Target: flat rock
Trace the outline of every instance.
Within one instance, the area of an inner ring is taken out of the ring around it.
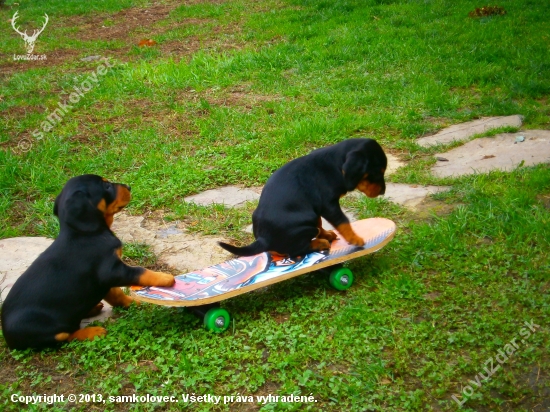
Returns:
[[[499,134],[493,137],[481,138],[471,141],[446,153],[434,155],[448,160],[446,161],[438,161],[431,169],[432,173],[438,177],[460,176],[477,173],[484,173],[494,170],[511,171],[521,164],[528,166],[550,162],[550,131],[542,130],[529,130],[524,132]],[[516,138],[522,136],[526,139],[522,142],[516,142]]]
[[[83,328],[87,326],[91,323],[95,321],[103,322],[113,316],[113,309],[111,305],[104,301],[101,302],[105,305],[104,306],[101,312],[97,315],[93,317],[83,319],[80,324],[80,327]]]
[[[145,243],[150,246],[157,257],[159,262],[167,265],[183,273],[203,268],[220,263],[231,258],[230,254],[219,246],[216,242],[228,240],[219,237],[194,235],[186,233],[181,225],[172,223],[168,225],[152,221],[146,221],[143,216],[132,216],[122,213],[116,215],[112,228],[118,238],[125,242]]]
[[[413,210],[429,195],[445,191],[451,188],[447,186],[425,186],[413,184],[386,183],[386,191],[384,197],[391,202],[399,204]]]
[[[15,282],[24,271],[30,266],[33,261],[53,243],[53,239],[42,237],[18,237],[0,240],[0,299],[4,299]]]
[[[206,191],[183,199],[187,202],[205,206],[213,204],[222,204],[226,207],[230,208],[244,206],[245,203],[251,201],[258,200],[262,189],[254,188],[243,188],[236,186],[228,186]]]
[[[386,153],[387,158],[388,162],[387,169],[386,168],[385,176],[389,176],[395,172],[401,167],[405,165],[405,162],[402,161],[397,157],[389,153]]]
[[[417,140],[417,144],[423,147],[428,147],[439,144],[448,144],[454,141],[464,141],[476,134],[484,133],[489,130],[501,127],[521,127],[523,117],[520,115],[511,115],[513,116],[490,117],[486,117],[476,120],[455,125],[446,128],[433,135],[420,138]]]

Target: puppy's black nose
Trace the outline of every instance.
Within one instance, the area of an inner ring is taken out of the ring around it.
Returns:
[[[131,187],[129,185],[125,185],[127,188],[130,193],[131,191]]]

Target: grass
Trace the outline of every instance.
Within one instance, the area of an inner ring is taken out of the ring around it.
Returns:
[[[467,13],[483,5],[472,1],[351,1],[274,0],[183,3],[167,0],[154,4],[146,1],[42,2],[15,6],[8,0],[0,15],[6,22],[18,8],[22,29],[35,26],[47,12],[51,21],[39,38],[35,52],[48,55],[48,64],[10,61],[11,55],[23,53],[23,42],[7,24],[0,27],[5,56],[0,63],[0,123],[0,238],[27,235],[57,236],[58,226],[52,214],[53,201],[68,177],[84,173],[96,173],[133,186],[132,213],[163,209],[169,219],[185,219],[193,231],[247,241],[251,238],[240,229],[248,223],[255,204],[236,210],[184,204],[184,196],[227,184],[262,185],[274,170],[296,156],[352,136],[369,136],[378,139],[388,151],[409,161],[391,180],[398,183],[452,185],[452,190],[433,199],[450,207],[450,214],[419,216],[383,200],[344,200],[360,217],[385,216],[398,222],[399,232],[393,242],[374,256],[349,263],[358,283],[346,293],[333,292],[319,276],[308,275],[224,302],[235,318],[230,332],[219,336],[205,332],[194,317],[178,310],[145,305],[118,312],[105,339],[67,345],[57,352],[10,352],[0,341],[0,402],[5,410],[19,410],[21,405],[10,401],[11,394],[74,393],[177,395],[180,403],[95,404],[99,410],[178,410],[184,404],[180,394],[250,395],[313,395],[317,403],[268,403],[260,410],[402,411],[458,409],[454,399],[484,367],[531,319],[541,326],[491,378],[475,390],[462,409],[474,411],[538,411],[549,406],[548,314],[550,213],[545,200],[550,193],[550,170],[547,165],[455,179],[437,179],[426,172],[432,156],[443,148],[419,148],[414,139],[448,125],[485,116],[523,114],[525,128],[549,128],[550,55],[548,41],[550,4],[526,0],[500,2],[508,14],[474,20]],[[115,66],[40,140],[31,134],[101,62],[79,60],[91,55],[111,56]],[[129,244],[124,249],[128,261],[154,267],[157,260],[145,245]],[[254,410],[252,403],[221,404],[189,403],[189,410]],[[163,12],[146,24],[133,23],[143,10]],[[136,47],[141,38],[152,38],[158,45],[150,48]],[[21,151],[20,141],[31,142],[30,151]],[[86,411],[92,406],[81,403],[69,407]]]

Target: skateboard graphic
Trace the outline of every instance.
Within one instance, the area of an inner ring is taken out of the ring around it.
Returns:
[[[332,242],[330,250],[310,253],[301,257],[292,258],[275,255],[265,252],[251,257],[241,257],[175,277],[176,282],[173,287],[132,286],[131,295],[137,300],[160,305],[190,307],[198,315],[204,318],[205,328],[219,332],[226,330],[229,326],[229,315],[227,311],[211,304],[310,272],[339,264],[343,262],[375,252],[391,241],[395,234],[396,226],[393,221],[383,218],[370,218],[351,223],[353,230],[366,241],[364,246],[360,247],[348,244],[341,236]],[[347,290],[353,282],[353,275],[349,269],[341,267],[332,271],[328,281],[338,290]]]

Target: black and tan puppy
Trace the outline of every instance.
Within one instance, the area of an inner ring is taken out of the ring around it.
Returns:
[[[246,247],[237,247],[220,242],[220,246],[234,254],[242,256],[248,256],[267,251],[275,252],[282,255],[299,256],[310,252],[329,248],[336,235],[333,231],[325,231],[320,224],[322,216],[335,227],[348,243],[359,246],[364,245],[364,240],[353,231],[339,204],[339,199],[348,192],[357,189],[372,198],[385,193],[384,173],[387,166],[387,159],[380,145],[373,139],[356,138],[343,141],[335,145],[316,150],[305,156],[295,159],[276,171],[268,180],[262,192],[258,206],[252,215],[253,231],[256,241]]]
[[[121,242],[110,229],[114,215],[130,202],[130,187],[123,184],[112,183],[96,175],[82,175],[69,180],[55,201],[54,214],[59,218],[60,232],[57,238],[31,265],[14,284],[3,304],[1,317],[3,333],[9,347],[15,349],[52,347],[64,341],[92,339],[106,334],[106,329],[99,327],[80,328],[80,323],[83,318],[100,313],[103,299],[114,306],[128,307],[134,300],[123,293],[120,287],[133,285],[170,286],[174,285],[174,276],[148,270],[141,267],[131,267],[121,261]]]

